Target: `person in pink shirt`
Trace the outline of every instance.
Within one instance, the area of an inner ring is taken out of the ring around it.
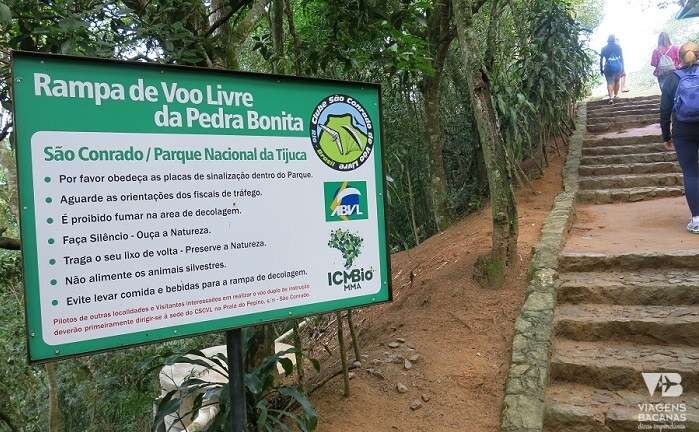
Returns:
[[[655,67],[654,74],[658,81],[661,90],[666,79],[673,71],[681,66],[681,62],[679,58],[679,48],[671,43],[670,37],[665,31],[659,34],[658,42],[658,46],[653,52],[651,60],[651,66]]]

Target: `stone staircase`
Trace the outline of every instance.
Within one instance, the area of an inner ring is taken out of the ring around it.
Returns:
[[[699,431],[699,251],[686,251],[641,253],[631,250],[618,254],[565,252],[559,258],[560,284],[557,293],[548,387],[546,387],[544,432],[625,432],[645,430],[682,431]],[[634,201],[682,194],[682,178],[673,153],[663,151],[657,134],[642,134],[636,137],[591,137],[585,141],[579,179],[581,200],[596,203]],[[652,396],[643,377],[644,373],[679,373],[684,391],[679,397],[663,396],[659,388]],[[619,103],[613,109],[598,103],[587,104],[593,117],[600,111],[624,113],[640,116],[657,108],[657,98],[642,98]],[[659,406],[666,415],[684,415],[678,423],[657,417]],[[627,120],[625,114],[611,118]]]
[[[550,383],[546,393],[545,432],[615,432],[639,430],[639,404],[648,403],[686,404],[686,421],[682,422],[685,431],[699,431],[699,272],[695,256],[668,256],[647,254],[643,256],[631,253],[614,256],[613,264],[605,265],[598,254],[566,254],[561,257],[561,281],[554,321],[554,335],[550,371]],[[671,372],[680,374],[685,392],[680,398],[662,398],[659,390],[651,397],[642,377],[641,372]],[[674,266],[666,269],[661,263],[667,261]]]
[[[614,105],[610,105],[603,101],[599,101],[588,104],[588,113],[587,130],[591,133],[597,133],[621,130],[633,127],[640,127],[650,125],[658,122],[659,112],[659,97],[655,96],[648,97],[620,100]]]
[[[578,201],[602,204],[605,203],[637,201],[654,198],[680,196],[683,192],[681,172],[674,153],[665,151],[659,131],[646,131],[634,136],[623,134],[617,137],[615,133],[629,128],[646,126],[658,123],[659,115],[659,98],[655,96],[618,101],[614,106],[597,102],[588,104],[587,128],[589,132],[601,134],[586,139],[583,145],[581,162]]]

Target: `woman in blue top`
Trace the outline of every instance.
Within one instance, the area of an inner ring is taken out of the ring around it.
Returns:
[[[619,92],[620,86],[620,80],[624,73],[624,63],[622,50],[614,35],[609,35],[607,45],[603,47],[600,56],[600,68],[601,74],[605,76],[607,83],[607,87],[609,98],[609,103],[612,105]]]

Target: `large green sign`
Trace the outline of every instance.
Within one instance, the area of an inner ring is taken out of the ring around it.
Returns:
[[[13,82],[29,356],[34,362],[383,302],[391,299],[384,208],[380,103],[380,89],[377,85],[261,75],[138,63],[128,63],[16,52],[13,59]]]

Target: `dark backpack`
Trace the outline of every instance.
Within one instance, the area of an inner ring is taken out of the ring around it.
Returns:
[[[699,123],[699,77],[696,67],[688,69],[681,69],[674,72],[679,78],[674,104],[673,111],[677,120],[682,122],[695,123]]]

